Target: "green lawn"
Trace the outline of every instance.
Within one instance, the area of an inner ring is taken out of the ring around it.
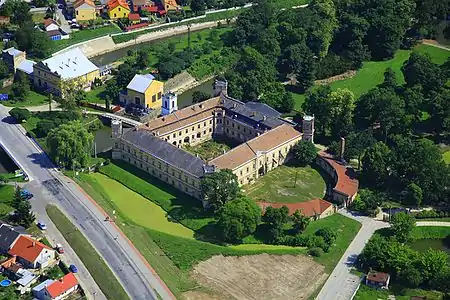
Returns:
[[[187,145],[183,147],[183,149],[195,155],[199,155],[203,160],[207,161],[211,160],[216,157],[217,157],[230,150],[234,145],[229,143],[228,141],[210,140],[195,146],[191,146]]]
[[[97,87],[86,93],[86,102],[92,103],[105,104],[105,92],[106,84],[99,87]]]
[[[189,238],[194,238],[194,232],[179,223],[169,220],[165,211],[158,205],[129,189],[120,183],[100,173],[82,174],[82,180],[85,181],[98,191],[98,193],[104,195],[105,200],[110,201],[109,205],[132,221],[137,225],[151,229],[158,230],[169,234]]]
[[[277,8],[284,8],[288,9],[289,8],[298,6],[302,5],[307,4],[311,1],[307,0],[280,0],[278,1],[277,2]]]
[[[13,107],[19,107],[38,106],[43,105],[48,103],[48,96],[36,92],[32,90],[31,90],[24,101],[17,101],[13,100],[3,101],[2,102],[3,105]],[[3,92],[6,89],[2,89]],[[8,94],[9,90],[7,90]]]
[[[84,236],[71,222],[56,206],[48,205],[46,208],[47,213],[52,221],[63,235],[67,241],[86,267],[102,291],[108,299],[129,299],[128,295],[103,259],[92,246]]]
[[[395,286],[391,285],[388,291],[384,290],[371,288],[362,283],[359,289],[354,298],[356,300],[388,300],[389,295],[395,295],[395,299],[400,300],[409,300],[411,296],[426,296],[428,300],[439,300],[443,299],[442,293],[435,291],[430,291],[418,289],[403,289],[403,292],[400,292],[400,288]]]
[[[0,218],[6,218],[9,214],[12,210],[13,212],[12,203],[13,197],[15,190],[14,186],[10,185],[0,185]]]
[[[85,41],[103,36],[106,36],[110,34],[115,33],[121,32],[121,30],[116,24],[111,24],[111,25],[94,29],[88,29],[76,31],[71,34],[69,39],[64,40],[52,41],[52,46],[53,53],[63,49],[71,45]]]
[[[443,239],[450,235],[450,227],[440,226],[416,226],[412,232],[412,238],[415,239]],[[436,219],[432,221],[440,221],[440,219]]]
[[[447,151],[443,153],[443,158],[446,163],[446,164],[450,164],[450,150]]]
[[[325,180],[317,170],[310,167],[297,167],[282,165],[271,171],[263,177],[257,179],[256,182],[250,185],[246,185],[243,189],[248,196],[256,201],[275,202],[281,202],[292,203],[301,202],[323,197],[326,187]]]
[[[410,50],[399,50],[391,60],[375,62],[376,61],[365,62],[354,77],[339,81],[333,82],[331,86],[333,90],[340,88],[340,89],[347,88],[353,92],[357,98],[384,81],[384,72],[386,68],[391,67],[397,75],[398,83],[400,84],[404,83],[403,75],[401,71],[401,68],[404,62],[408,59],[411,52]],[[450,51],[423,44],[421,44],[415,47],[415,51],[423,53],[428,53],[433,61],[440,64],[446,61],[449,56],[450,58]],[[294,99],[296,103],[294,108],[298,110],[301,108],[301,104],[305,101],[305,94],[297,94],[293,93]]]

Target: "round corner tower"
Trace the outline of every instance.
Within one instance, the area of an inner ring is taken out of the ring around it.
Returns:
[[[302,123],[303,139],[312,143],[314,143],[314,133],[315,131],[314,126],[314,122],[315,118],[313,114],[313,116],[304,115],[303,118]]]

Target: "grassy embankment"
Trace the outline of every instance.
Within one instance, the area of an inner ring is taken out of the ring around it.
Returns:
[[[404,83],[403,75],[401,71],[402,64],[409,58],[409,55],[413,52],[410,50],[399,50],[391,60],[375,62],[376,61],[365,62],[361,68],[354,77],[339,81],[333,82],[331,85],[332,89],[347,88],[353,92],[357,98],[377,85],[382,83],[384,78],[384,73],[387,67],[391,67],[397,75],[397,79],[400,84]],[[450,51],[445,50],[428,45],[420,44],[415,47],[414,50],[423,53],[429,54],[433,62],[440,64],[444,63],[450,56]],[[300,94],[292,93],[295,101],[295,110],[301,110],[301,106],[305,100],[305,94]]]
[[[214,234],[215,219],[203,211],[198,201],[182,193],[150,176],[144,172],[124,163],[118,163],[118,165],[111,164],[101,169],[102,174],[82,174],[78,182],[110,215],[115,209],[117,217],[116,222],[153,267],[173,292],[177,295],[196,286],[189,276],[189,272],[194,265],[215,255],[245,255],[262,253],[281,254],[303,254],[307,251],[303,248],[257,244],[247,244],[227,246],[201,241]],[[359,229],[361,224],[340,215],[335,215],[328,218],[311,223],[304,234],[313,234],[318,228],[327,227],[337,229],[339,234],[337,245],[328,253],[316,260],[324,265],[329,273],[333,268]]]
[[[128,295],[111,270],[100,255],[97,252],[83,235],[57,207],[49,204],[46,208],[47,213],[52,221],[82,261],[102,291],[108,299],[129,299]]]
[[[9,213],[13,211],[14,210],[12,206],[14,192],[15,190],[14,186],[10,185],[0,185],[0,219],[4,219],[8,217]]]
[[[61,50],[69,46],[82,42],[96,38],[109,35],[110,34],[122,32],[120,28],[114,24],[94,29],[86,29],[72,32],[69,39],[54,41],[52,41],[52,51],[53,53]]]

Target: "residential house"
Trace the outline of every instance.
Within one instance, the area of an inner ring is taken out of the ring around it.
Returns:
[[[10,23],[10,17],[6,16],[0,16],[0,25],[9,25]]]
[[[178,10],[180,7],[176,1],[177,0],[163,0],[164,4],[164,7],[166,11],[174,10]]]
[[[96,19],[98,15],[97,16],[96,6],[93,1],[89,0],[77,0],[73,5],[73,6],[75,13],[75,17],[77,21],[78,22],[82,22]]]
[[[139,13],[130,13],[128,16],[128,18],[131,24],[136,24],[140,23],[140,17]]]
[[[35,88],[53,93],[55,95],[64,97],[62,89],[63,82],[71,81],[82,85],[85,90],[89,91],[94,80],[100,77],[99,68],[90,61],[79,48],[75,48],[51,57],[38,63],[33,66],[33,78]]]
[[[128,85],[126,90],[125,103],[139,105],[151,109],[160,110],[162,105],[162,95],[164,87],[164,83],[155,79],[154,75],[148,74],[144,75],[136,74]]]
[[[17,261],[21,263],[24,267],[33,269],[40,268],[42,269],[46,267],[50,264],[55,260],[55,250],[29,237],[25,236],[20,236],[13,246],[8,252],[9,255],[17,257]]]
[[[130,9],[128,3],[124,0],[110,0],[108,3],[108,14],[110,18],[114,20],[122,18],[128,18],[129,12],[130,14]]]
[[[13,227],[9,226],[1,226],[0,229],[0,253],[4,254],[8,252],[15,243],[17,240],[21,235],[21,233],[15,230],[14,229]]]
[[[43,291],[39,295],[45,296],[37,299],[44,300],[58,300],[63,299],[78,289],[78,281],[72,272],[68,274],[46,286]]]
[[[33,288],[32,289],[32,294],[35,299],[40,299],[38,300],[45,299],[46,299],[46,295],[47,291],[46,288],[50,285],[55,282],[55,280],[49,279],[46,280]]]
[[[56,22],[56,21],[50,18],[44,20],[44,25],[45,31],[50,32],[48,31],[52,31],[59,30],[60,29],[59,25]]]
[[[370,271],[366,276],[366,285],[367,285],[378,288],[387,289],[389,288],[390,275],[387,273],[372,271]]]
[[[35,63],[34,61],[26,59],[26,53],[23,51],[18,50],[13,47],[1,51],[3,52],[2,53],[2,58],[6,63],[9,67],[10,71],[15,73],[18,70],[30,76],[32,75],[33,71],[33,67]]]

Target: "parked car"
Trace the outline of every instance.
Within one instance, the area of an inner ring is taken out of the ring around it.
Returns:
[[[63,254],[64,252],[64,250],[61,244],[57,243],[55,248],[56,250],[59,254]]]
[[[78,271],[77,267],[73,264],[72,263],[69,267],[69,270],[73,273],[77,273]]]
[[[42,230],[46,230],[47,228],[45,223],[41,221],[40,220],[37,224],[38,228]]]
[[[28,200],[32,198],[33,196],[33,194],[27,190],[25,189],[24,188],[21,192],[21,197],[22,197],[26,200]]]

